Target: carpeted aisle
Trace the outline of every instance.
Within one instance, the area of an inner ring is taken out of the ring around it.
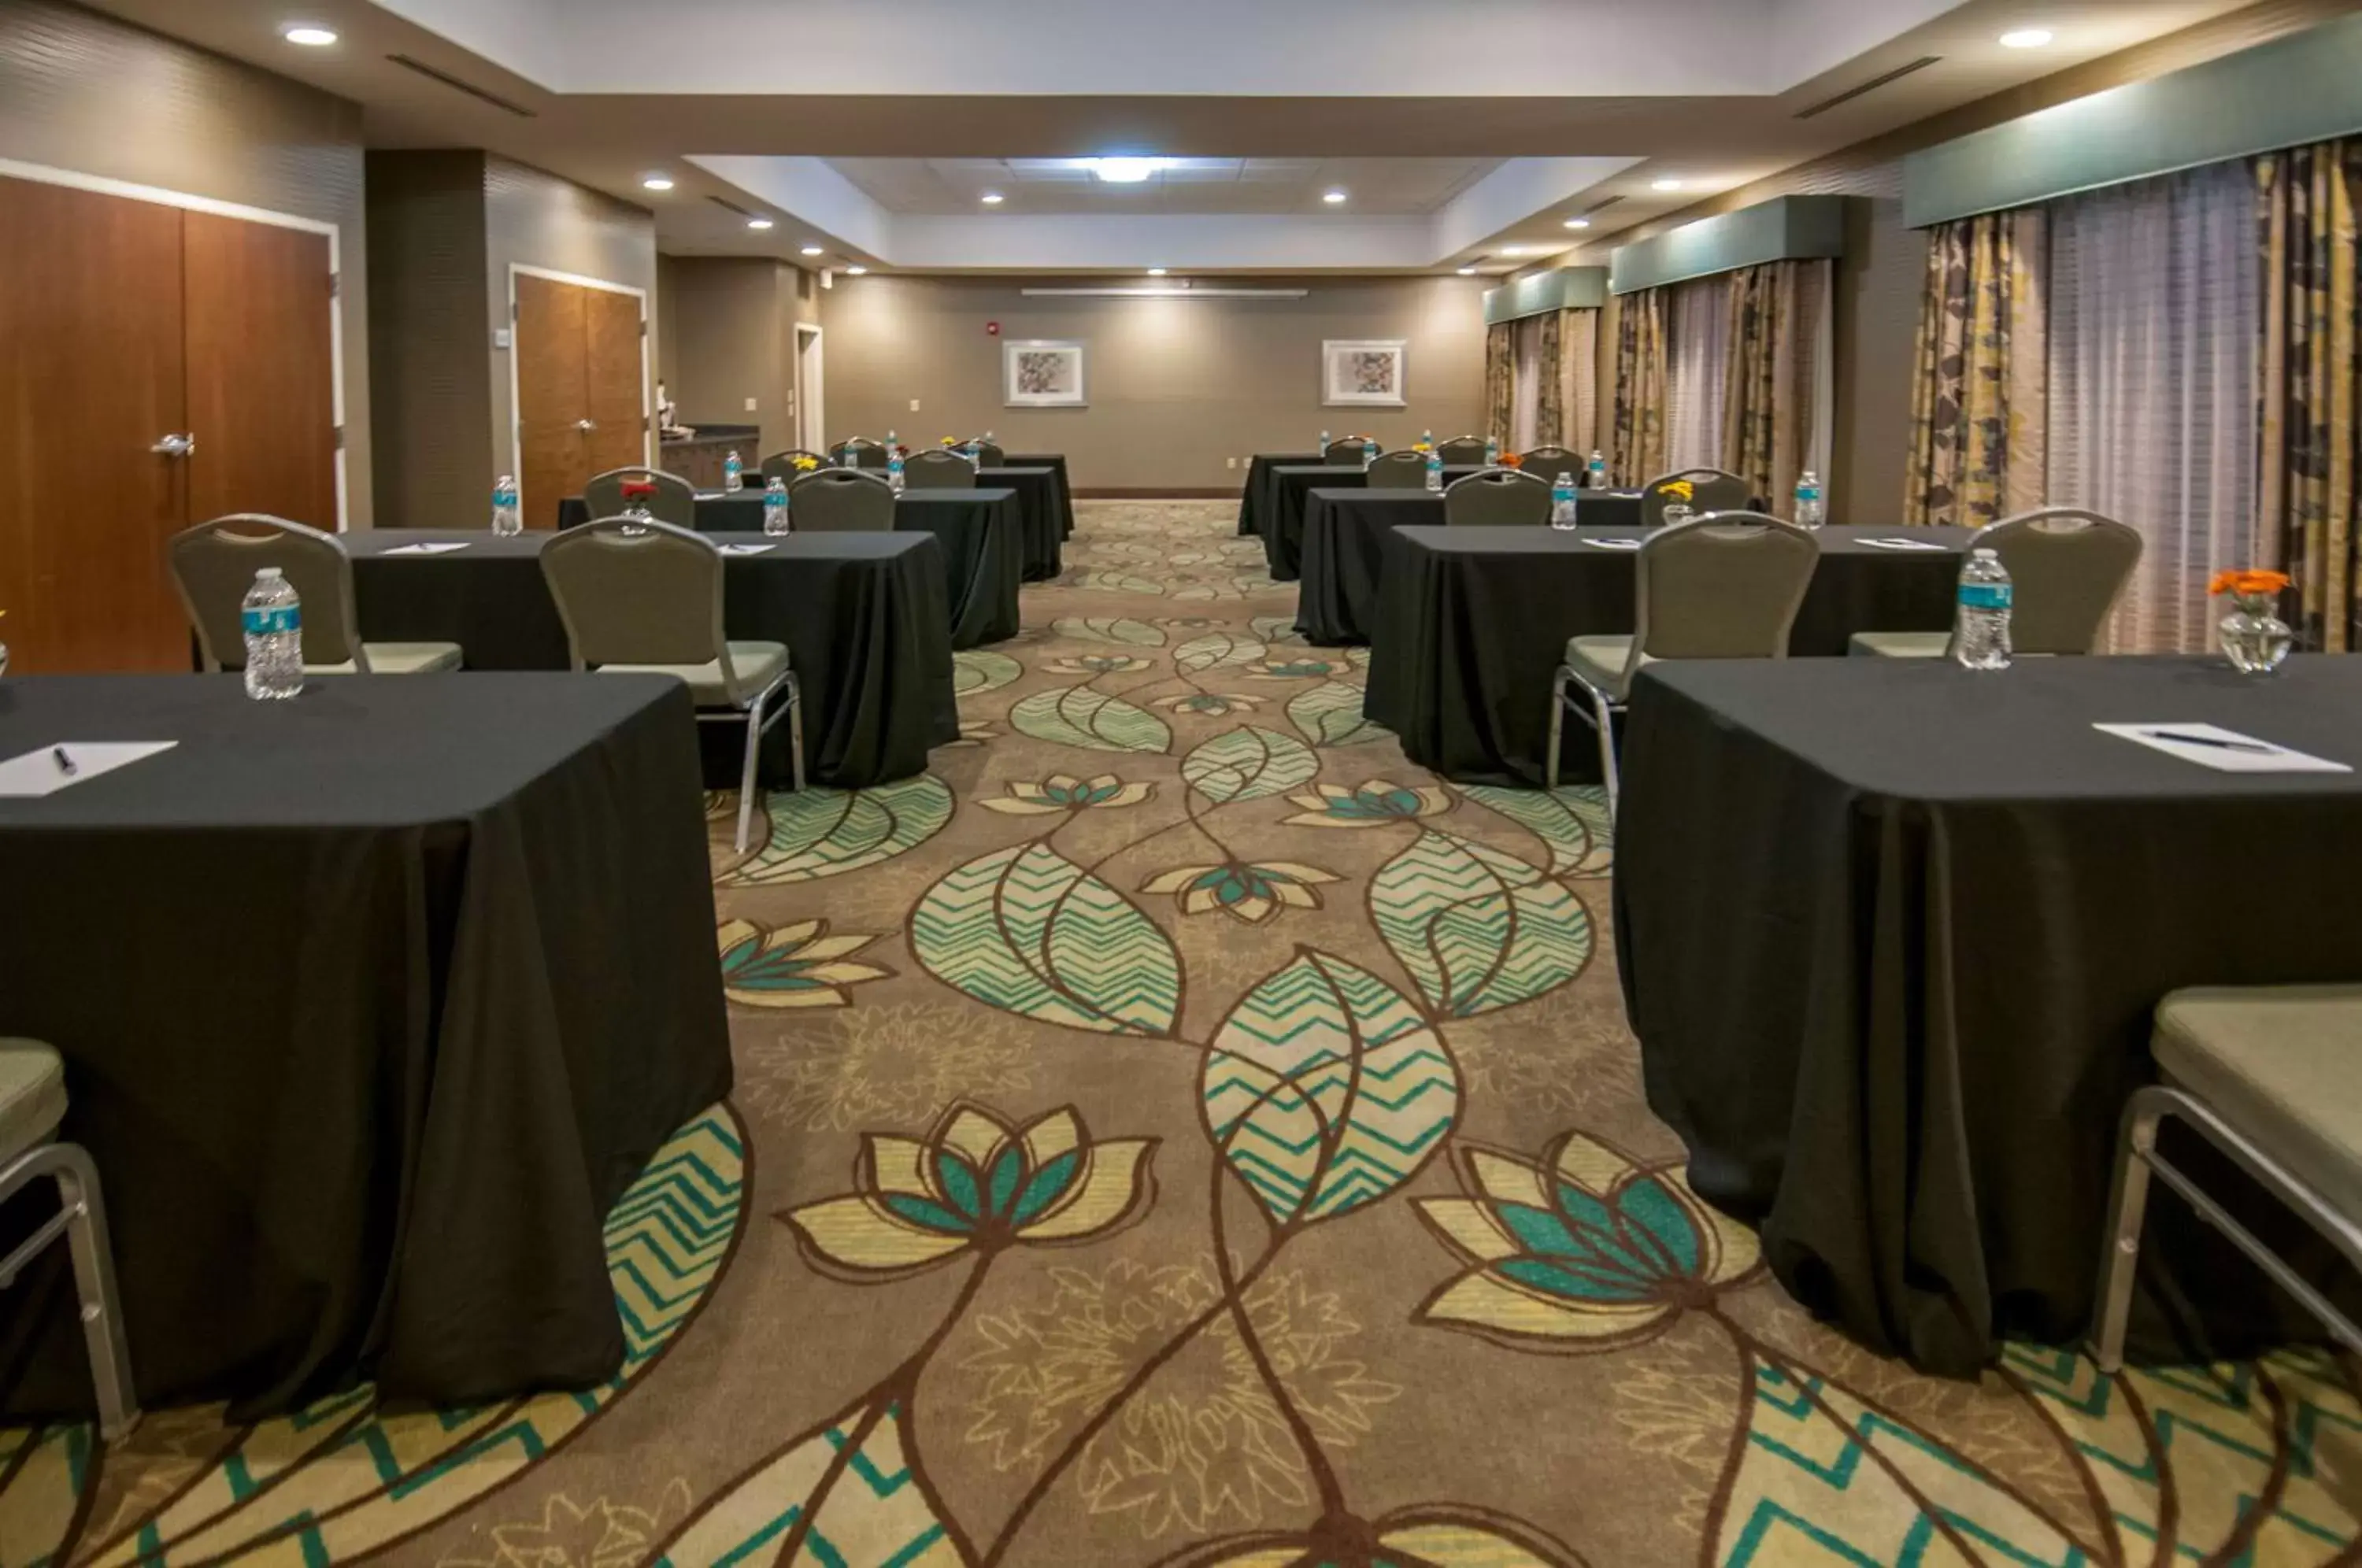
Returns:
[[[1022,639],[959,657],[966,737],[922,778],[871,791],[772,797],[767,835],[743,858],[728,850],[728,801],[713,803],[719,905],[741,1072],[734,1102],[685,1129],[617,1212],[610,1237],[635,1354],[614,1388],[489,1410],[383,1416],[354,1399],[240,1433],[199,1412],[167,1414],[96,1463],[84,1430],[0,1435],[0,1564],[35,1562],[71,1536],[70,1561],[353,1561],[552,1568],[736,1563],[1423,1565],[2311,1563],[2338,1560],[2362,1504],[2362,1415],[2349,1371],[2318,1355],[2108,1381],[2075,1356],[2028,1348],[1973,1386],[1924,1380],[1809,1323],[1762,1274],[1750,1235],[1703,1209],[1682,1186],[1676,1143],[1646,1112],[1607,944],[1608,831],[1600,794],[1452,788],[1413,767],[1361,713],[1362,654],[1307,647],[1229,503],[1086,503],[1063,581],[1028,591]]]

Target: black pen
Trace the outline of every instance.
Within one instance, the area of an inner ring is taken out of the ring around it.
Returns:
[[[2283,749],[2275,745],[2162,731],[2147,732],[2151,738],[2181,744],[2257,754],[2275,754]]]
[[[61,771],[70,777],[77,775],[79,770],[77,766],[70,757],[64,746],[61,745],[53,747],[52,756]]]

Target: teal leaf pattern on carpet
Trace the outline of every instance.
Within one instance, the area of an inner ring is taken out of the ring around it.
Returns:
[[[1465,797],[1527,827],[1550,848],[1551,875],[1606,876],[1613,866],[1613,824],[1604,788],[1597,786],[1563,786],[1553,791],[1487,786],[1455,785]]]
[[[930,888],[912,915],[910,944],[920,963],[944,983],[988,1006],[1042,1021],[1105,1033],[1168,1036],[1178,1010],[1181,981],[1178,955],[1159,926],[1119,891],[1040,842],[1028,842],[963,864]]]
[[[855,791],[819,788],[771,793],[766,800],[767,836],[754,855],[716,878],[723,889],[795,883],[846,874],[894,858],[930,839],[952,819],[954,804],[951,790],[938,778],[930,775]]]
[[[1363,712],[1363,692],[1360,687],[1338,680],[1328,680],[1297,694],[1286,705],[1287,717],[1317,746],[1341,746],[1369,744],[1392,738],[1391,732],[1367,719]]]
[[[1022,699],[1010,710],[1010,722],[1021,732],[1037,739],[1095,750],[1164,754],[1169,747],[1172,734],[1164,721],[1129,702],[1085,685],[1038,692]]]
[[[1471,1017],[1532,999],[1580,975],[1594,948],[1590,913],[1573,892],[1514,856],[1452,835],[1429,831],[1378,871],[1369,886],[1369,908],[1381,936],[1416,984],[1437,1017]]]
[[[0,1564],[40,1568],[53,1561],[73,1526],[83,1493],[95,1474],[96,1432],[89,1423],[0,1429]]]
[[[1181,773],[1189,785],[1218,804],[1280,795],[1308,781],[1319,772],[1319,761],[1310,749],[1286,734],[1256,726],[1242,726],[1203,742],[1182,758]]]
[[[1220,1028],[1200,1076],[1207,1127],[1231,1167],[1276,1222],[1331,1219],[1383,1198],[1410,1178],[1440,1146],[1454,1124],[1461,1101],[1459,1073],[1443,1043],[1409,999],[1376,976],[1332,955],[1300,948],[1296,957],[1242,998]]]
[[[776,1454],[739,1480],[677,1534],[650,1568],[705,1568],[772,1562],[809,1507],[814,1514],[795,1562],[837,1568],[935,1568],[962,1562],[961,1554],[917,1476],[906,1445],[901,1410],[890,1405],[864,1435],[853,1420],[838,1423]],[[858,1450],[844,1457],[857,1437]]]

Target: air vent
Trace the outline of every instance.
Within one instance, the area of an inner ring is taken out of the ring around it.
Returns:
[[[407,55],[392,54],[386,58],[392,62],[513,116],[525,118],[538,117],[535,112],[491,93]]]
[[[1626,198],[1619,194],[1611,194],[1583,209],[1578,215],[1590,217],[1622,202]]]
[[[754,216],[752,211],[723,197],[708,194],[706,199],[712,204],[744,218]]]
[[[1799,112],[1793,117],[1798,121],[1808,120],[1940,62],[1941,57],[1929,56],[1921,58],[1882,74]]]

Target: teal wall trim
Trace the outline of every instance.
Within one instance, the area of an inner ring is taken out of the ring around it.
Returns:
[[[2098,93],[1907,156],[1904,164],[1904,221],[1911,227],[1923,227],[2136,180],[2362,131],[2362,15],[2334,21],[2161,77]]]
[[[1563,267],[1513,282],[1484,294],[1484,318],[1487,326],[1563,309],[1602,308],[1607,296],[1608,269],[1597,266]]]
[[[1844,196],[1798,195],[1777,198],[1727,214],[1705,218],[1646,240],[1617,248],[1611,255],[1609,291],[1617,295],[1777,260],[1838,257],[1844,253]]]

